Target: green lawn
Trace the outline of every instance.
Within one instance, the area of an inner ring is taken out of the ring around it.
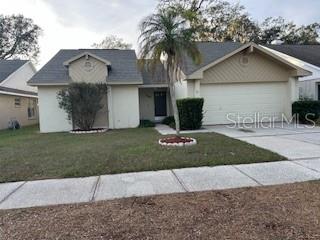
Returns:
[[[153,128],[137,129],[115,130],[103,134],[89,135],[74,135],[67,133],[39,134],[38,127],[33,126],[16,131],[0,131],[0,182],[53,178],[76,177],[129,172],[179,168],[189,167],[237,164],[283,160],[284,157],[243,142],[217,134],[192,134],[199,141],[197,146],[182,148],[169,148],[161,147],[157,142],[161,136]]]

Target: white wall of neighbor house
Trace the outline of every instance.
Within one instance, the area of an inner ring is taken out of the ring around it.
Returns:
[[[309,98],[314,100],[318,100],[318,85],[320,82],[320,67],[313,65],[296,58],[269,48],[266,47],[264,48],[275,54],[290,62],[291,63],[296,65],[306,70],[311,72],[312,74],[313,75],[299,78],[299,97],[304,98]]]
[[[320,99],[319,98],[318,86],[320,83],[320,78],[316,79],[299,81],[299,97],[302,98],[306,98],[316,100]]]
[[[8,77],[7,79],[0,84],[3,87],[17,89],[26,91],[37,92],[37,88],[36,87],[32,87],[27,85],[27,81],[31,79],[31,78],[36,72],[31,62],[28,62],[22,66]]]
[[[140,122],[139,109],[139,91],[137,85],[114,85],[109,87],[108,96],[109,120],[109,128],[113,129],[132,128],[138,127]]]
[[[20,124],[21,126],[25,126],[37,124],[38,122],[38,118],[37,99],[35,98],[18,96],[14,96],[10,95],[0,94],[0,129],[7,129],[9,121],[13,120],[17,120]],[[30,107],[34,107],[34,115],[30,116],[28,114],[28,108]]]
[[[63,89],[63,86],[38,86],[39,111],[40,132],[44,133],[55,132],[61,132],[68,131],[72,130],[72,123],[68,119],[67,114],[64,110],[59,107],[57,96],[58,92]]]

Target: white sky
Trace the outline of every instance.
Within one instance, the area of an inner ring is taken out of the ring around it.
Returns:
[[[113,34],[118,36],[137,47],[138,29],[138,25],[142,18],[152,13],[157,3],[157,0],[2,0],[1,5],[0,14],[6,15],[19,13],[34,20],[43,30],[43,34],[40,39],[40,50],[39,67],[46,63],[58,50],[69,48],[88,48],[95,42],[100,42],[107,35]],[[254,19],[261,20],[269,16],[282,16],[299,24],[308,24],[316,21],[320,22],[320,0],[240,0]],[[238,2],[238,0],[229,0],[232,2]]]

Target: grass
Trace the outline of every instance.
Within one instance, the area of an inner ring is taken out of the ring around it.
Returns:
[[[157,142],[161,136],[152,128],[116,130],[102,134],[84,135],[74,135],[67,133],[40,134],[37,125],[16,131],[0,131],[0,182],[54,178],[79,177],[106,174],[179,168],[236,164],[240,164],[283,160],[283,157],[271,152],[243,142],[221,135],[212,133],[204,134],[192,134],[199,142],[197,146],[184,148],[163,148]]]

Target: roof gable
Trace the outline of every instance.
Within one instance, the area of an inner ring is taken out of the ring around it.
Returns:
[[[284,65],[285,65],[293,70],[292,75],[297,76],[308,76],[312,74],[312,73],[293,64],[288,61],[265,49],[254,43],[249,43],[247,44],[241,45],[233,50],[234,51],[229,52],[224,55],[214,59],[213,61],[201,67],[197,70],[187,76],[187,79],[192,79],[203,78],[203,72],[210,68],[211,68],[227,59],[236,54],[242,51],[248,51],[248,53],[252,52],[257,50],[258,51],[262,53],[280,63]]]
[[[5,80],[13,73],[29,61],[25,60],[0,60],[0,83]]]
[[[84,55],[88,53],[111,63],[112,67],[108,74],[108,78],[105,80],[109,83],[116,84],[138,84],[142,83],[142,77],[137,65],[137,60],[136,55],[134,50],[127,50],[105,49],[70,49],[66,50],[61,50],[45,65],[34,75],[28,83],[31,85],[65,85],[71,82],[68,72],[68,68],[63,64],[73,59]]]
[[[75,56],[68,60],[63,63],[64,66],[68,66],[73,62],[81,58],[85,57],[87,59],[89,56],[94,58],[106,64],[107,65],[111,65],[111,62],[96,55],[87,51],[85,52],[78,54],[80,55]]]

